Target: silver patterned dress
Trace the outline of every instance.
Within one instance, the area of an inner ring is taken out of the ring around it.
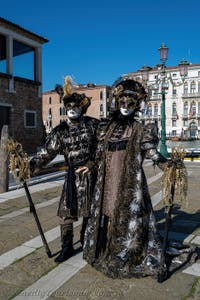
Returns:
[[[158,138],[156,129],[154,125],[144,126],[137,121],[133,119],[116,116],[108,125],[105,136],[100,146],[98,176],[92,200],[91,214],[85,234],[84,251],[84,258],[93,266],[107,275],[114,278],[124,278],[134,276],[138,276],[157,275],[162,249],[160,239],[157,231],[156,224],[146,179],[142,165],[145,157],[150,158],[162,168],[166,161],[157,151]]]

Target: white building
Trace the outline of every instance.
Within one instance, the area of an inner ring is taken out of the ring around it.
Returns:
[[[200,138],[200,64],[189,64],[188,69],[188,73],[183,84],[179,71],[179,66],[170,67],[166,67],[166,75],[172,79],[174,84],[168,79],[168,89],[166,90],[165,99],[166,123],[166,133],[167,137],[180,137],[184,139],[195,138]],[[161,127],[161,109],[162,95],[160,94],[160,90],[150,89],[150,98],[148,102],[148,107],[144,114],[140,117],[144,123],[150,122],[156,122],[160,131]],[[159,75],[159,65],[150,69],[148,85],[154,84]],[[124,76],[132,76],[136,79],[141,79],[141,71],[139,71],[127,74]]]

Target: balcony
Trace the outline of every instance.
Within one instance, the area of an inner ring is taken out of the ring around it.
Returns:
[[[200,92],[196,92],[198,93],[186,93],[182,94],[182,98],[184,99],[189,98],[200,98]]]
[[[161,95],[159,94],[155,95],[157,94],[153,95],[150,96],[150,101],[161,101]]]

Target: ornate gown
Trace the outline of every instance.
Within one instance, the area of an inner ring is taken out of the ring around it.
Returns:
[[[83,254],[88,263],[104,273],[108,276],[115,278],[124,278],[134,276],[156,275],[160,261],[161,255],[161,245],[157,229],[146,179],[142,165],[145,157],[150,158],[163,169],[166,160],[156,151],[158,142],[157,131],[154,125],[150,124],[145,127],[133,118],[124,118],[118,114],[108,125],[105,136],[99,147],[99,162],[97,180],[92,199],[91,214],[86,231]]]
[[[99,121],[97,119],[86,116],[82,116],[80,122],[73,123],[68,120],[63,122],[54,128],[48,136],[46,142],[44,149],[34,157],[31,159],[30,164],[32,171],[36,171],[40,169],[56,157],[57,153],[64,155],[66,165],[68,168],[58,208],[58,216],[62,218],[63,220],[71,218],[75,220],[81,215],[87,217],[89,212],[91,200],[91,194],[93,189],[96,176],[94,160],[97,143],[96,133]],[[81,172],[77,174],[75,170],[81,166],[85,166],[89,168],[89,171],[86,175]]]

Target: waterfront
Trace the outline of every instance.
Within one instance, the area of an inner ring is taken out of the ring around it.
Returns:
[[[166,143],[168,148],[172,148],[177,146],[181,146],[186,149],[188,149],[199,150],[200,152],[200,140],[186,141],[175,141],[167,140]]]

